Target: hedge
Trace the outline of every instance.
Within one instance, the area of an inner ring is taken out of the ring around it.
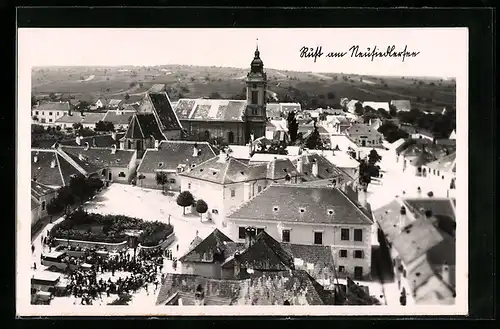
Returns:
[[[66,220],[56,224],[51,233],[55,238],[96,242],[115,243],[123,242],[127,238],[125,234],[125,230],[142,230],[143,232],[139,238],[139,242],[145,246],[154,246],[159,244],[173,232],[173,226],[158,221],[150,222],[137,218],[120,215],[105,215],[94,213],[88,213],[81,209],[79,209],[67,216]]]

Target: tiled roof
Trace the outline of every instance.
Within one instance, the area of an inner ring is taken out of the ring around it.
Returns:
[[[109,110],[105,114],[104,118],[101,120],[104,121],[110,122],[114,124],[120,124],[122,125],[129,124],[131,119],[136,112],[128,110],[124,111]]]
[[[301,105],[298,103],[280,103],[282,113],[283,112],[292,112],[290,111],[300,112],[301,110]]]
[[[108,102],[108,106],[119,106],[123,101],[124,100],[118,99],[112,99]]]
[[[127,104],[123,104],[122,109],[124,111],[128,111],[135,112],[139,110],[140,106],[140,104],[136,102],[136,103]]]
[[[157,140],[164,140],[165,138],[155,117],[153,113],[141,113],[139,114],[134,114],[130,122],[126,133],[124,138],[137,139],[146,139],[152,136]]]
[[[438,198],[434,197],[430,198],[408,198],[404,201],[415,210],[423,214],[427,211],[431,211],[434,217],[435,216],[445,217],[455,221],[455,207],[452,203],[452,199],[444,198]]]
[[[40,111],[51,111],[49,110],[56,111],[69,111],[70,109],[70,104],[67,102],[45,102],[47,103],[42,103],[34,109]]]
[[[273,180],[279,180],[284,179],[288,174],[290,177],[294,177],[298,175],[297,169],[290,160],[291,159],[285,158],[287,159],[273,159],[267,163],[267,178]]]
[[[180,262],[191,262],[214,263],[214,254],[217,252],[223,256],[225,251],[226,246],[225,242],[233,242],[232,240],[219,230],[215,229],[212,233],[207,236],[207,237],[179,259]]]
[[[159,120],[160,126],[163,130],[178,130],[183,129],[181,125],[176,114],[173,109],[167,94],[166,92],[156,93],[151,92],[147,94],[157,116]]]
[[[98,113],[84,112],[84,114],[83,118],[81,122],[83,124],[94,124],[100,121],[103,121],[105,116],[105,113]]]
[[[414,166],[417,167],[427,164],[435,160],[435,158],[431,153],[424,151],[423,151],[413,156],[409,155],[408,157],[412,157],[409,163]],[[404,156],[407,157],[407,155]]]
[[[440,158],[435,161],[428,163],[427,166],[428,168],[433,169],[444,171],[450,171],[453,169],[456,159],[456,154],[454,151],[452,154]]]
[[[80,112],[73,112],[71,115],[67,114],[59,118],[54,122],[59,123],[66,123],[71,124],[76,123],[80,123],[83,121],[83,117],[81,116]]]
[[[153,93],[157,93],[164,92],[166,91],[166,87],[165,84],[154,84],[148,91],[148,92]]]
[[[66,160],[59,151],[46,149],[32,149],[31,154],[31,178],[42,184],[50,186],[63,186],[69,184],[70,177],[74,174],[81,174],[80,170]],[[53,159],[55,162],[55,168],[50,167]],[[34,162],[35,155],[37,158],[37,163]]]
[[[40,183],[32,180],[31,183],[31,195],[38,199],[42,196],[44,196],[55,192],[56,190],[50,187]]]
[[[239,160],[249,160],[250,158],[250,146],[248,145],[231,145],[227,146],[231,149],[231,156]]]
[[[227,217],[235,219],[249,219],[268,220],[288,222],[297,222],[319,224],[359,224],[372,225],[371,221],[346,195],[336,188],[301,187],[300,185],[272,185],[250,200],[243,204]]]
[[[113,139],[113,134],[102,135],[98,135],[85,137],[81,137],[80,141],[80,145],[78,145],[75,138],[68,140],[57,141],[60,145],[69,146],[84,146],[85,142],[89,143],[89,146],[94,147],[110,147],[113,145],[119,146],[119,141],[126,133],[116,133],[116,139]],[[52,145],[56,142],[54,141]]]
[[[315,153],[310,153],[308,154],[303,152],[300,156],[294,158],[293,163],[294,165],[302,175],[302,179],[306,181],[311,181],[313,180],[335,178],[342,177],[344,181],[350,177],[343,171],[330,162],[325,156]],[[313,176],[312,169],[314,163],[317,163],[318,169],[318,173],[316,177]],[[302,170],[299,170],[299,159],[302,164]]]
[[[40,206],[40,202],[33,196],[31,196],[31,210],[38,208]]]
[[[397,107],[395,108],[399,111],[407,111],[411,110],[411,104],[409,100],[392,100],[391,103],[392,106]]]
[[[83,168],[89,172],[95,172],[101,169],[112,167],[118,167],[123,168],[128,166],[136,150],[123,150],[117,149],[115,154],[112,154],[112,148],[101,148],[91,147],[87,150],[83,147],[61,146],[61,149],[75,160],[80,160],[83,164]]]
[[[348,134],[352,135],[353,134],[370,134],[374,133],[379,135],[382,136],[381,134],[377,132],[378,131],[374,129],[368,125],[359,123],[358,124],[354,124],[348,128],[347,129]]]
[[[256,276],[243,280],[219,280],[203,278],[195,275],[177,274],[167,274],[164,283],[160,289],[156,304],[163,305],[176,293],[183,292],[194,295],[198,286],[202,287],[205,294],[205,301],[211,297],[217,297],[230,300],[229,305],[283,305],[286,300],[292,305],[334,305],[333,295],[330,292],[326,291],[309,275],[305,271],[296,270],[271,273]]]
[[[330,142],[332,149],[335,149],[337,145],[338,146],[340,150],[345,152],[346,151],[350,148],[354,150],[358,150],[358,147],[348,136],[344,135],[331,135],[330,138]]]
[[[143,173],[153,173],[157,170],[176,170],[179,165],[186,165],[187,169],[200,164],[214,157],[215,153],[210,144],[206,142],[176,141],[162,141],[159,145],[159,149],[147,149],[144,155],[140,165],[137,171]],[[199,151],[197,156],[193,156],[195,144]]]
[[[295,268],[294,267],[294,261],[292,256],[282,248],[281,244],[269,236],[267,232],[263,231],[257,236],[255,241],[246,249],[239,252],[239,254],[228,257],[222,265],[225,268],[229,268],[234,267],[236,260],[242,269],[250,269],[262,271],[283,271]]]
[[[249,166],[229,156],[224,162],[219,162],[219,156],[215,157],[206,161],[186,172],[182,173],[183,176],[199,179],[220,184],[229,184],[237,182],[242,182],[265,178],[266,174],[265,169],[261,172],[265,166]]]
[[[213,121],[236,121],[241,122],[245,113],[247,102],[243,100],[233,100],[211,99],[180,99],[175,108],[175,113],[180,120],[190,120]]]

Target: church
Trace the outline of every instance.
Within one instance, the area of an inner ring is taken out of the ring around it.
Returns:
[[[220,139],[229,144],[234,144],[245,145],[252,138],[256,139],[265,135],[266,119],[266,100],[267,76],[264,70],[264,65],[257,46],[254,54],[254,58],[251,63],[251,68],[246,78],[246,100],[208,99],[179,99],[174,109],[174,111],[189,139],[211,141],[215,139]]]

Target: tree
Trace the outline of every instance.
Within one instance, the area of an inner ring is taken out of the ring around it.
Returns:
[[[396,107],[393,105],[389,105],[389,111],[390,117],[395,117],[397,116],[397,112],[398,112]]]
[[[79,102],[75,107],[76,110],[80,111],[87,110],[90,106],[91,104],[86,101],[82,100],[83,101],[79,101]]]
[[[360,102],[357,102],[355,105],[355,114],[359,115],[363,115],[365,111],[365,110]]]
[[[288,114],[287,119],[288,130],[290,138],[290,142],[293,143],[297,140],[297,136],[298,130],[299,125],[296,118],[296,114],[295,111],[292,111]]]
[[[31,96],[31,106],[33,106],[37,105],[37,101],[35,96]]]
[[[397,140],[401,138],[408,138],[409,134],[406,132],[398,128],[393,122],[387,121],[386,121],[379,127],[378,132],[382,133],[383,134],[385,139],[390,143],[392,143]]]
[[[61,205],[64,209],[64,214],[67,214],[68,207],[72,205],[74,202],[74,196],[69,186],[63,186],[57,190],[57,198]]]
[[[196,205],[196,210],[199,214],[200,212],[200,220],[202,220],[202,214],[206,213],[208,209],[208,205],[207,204],[204,200],[200,199],[201,200],[197,200]]]
[[[209,98],[212,99],[221,99],[222,97],[218,92],[214,92],[210,94]]]
[[[390,117],[391,119],[391,116],[389,112],[386,112],[388,111],[382,108],[378,108],[380,109],[377,109],[378,114],[383,118],[389,119]]]
[[[162,191],[164,191],[164,185],[168,182],[168,178],[166,173],[164,172],[157,172],[156,177],[156,181],[157,185],[162,185]]]
[[[382,158],[377,152],[375,149],[372,149],[369,154],[368,156],[368,160],[369,164],[374,165],[381,160],[382,160]]]
[[[126,100],[129,100],[130,98],[130,96],[127,92],[124,96],[125,101]]]
[[[77,132],[82,129],[83,129],[83,125],[80,123],[75,123],[72,125],[74,130]]]
[[[193,195],[188,191],[182,191],[178,196],[176,201],[179,206],[183,207],[183,213],[185,216],[185,208],[189,206],[193,205],[194,199]]]
[[[64,207],[58,198],[54,198],[46,205],[46,209],[48,214],[50,217],[50,221],[52,221],[52,216],[57,214],[63,211]]]
[[[50,94],[49,92],[49,99],[52,101],[56,100],[57,97],[55,93],[51,92]]]
[[[321,138],[317,127],[315,122],[314,127],[314,131],[306,138],[305,143],[305,147],[309,149],[314,149],[319,150],[323,149],[323,142]]]
[[[112,122],[104,121],[98,121],[95,125],[95,131],[102,131],[106,132],[109,131],[113,131],[115,130],[114,126]]]

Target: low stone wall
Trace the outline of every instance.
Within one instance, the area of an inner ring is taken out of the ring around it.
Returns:
[[[139,248],[140,250],[144,249],[145,250],[149,250],[158,248],[165,249],[175,240],[175,232],[172,232],[167,238],[158,245],[156,246],[143,246],[139,244]]]
[[[69,245],[73,247],[103,249],[103,248],[109,252],[123,250],[121,249],[126,249],[128,245],[126,241],[118,243],[108,243],[88,241],[65,239],[55,238],[54,241],[56,245]]]

